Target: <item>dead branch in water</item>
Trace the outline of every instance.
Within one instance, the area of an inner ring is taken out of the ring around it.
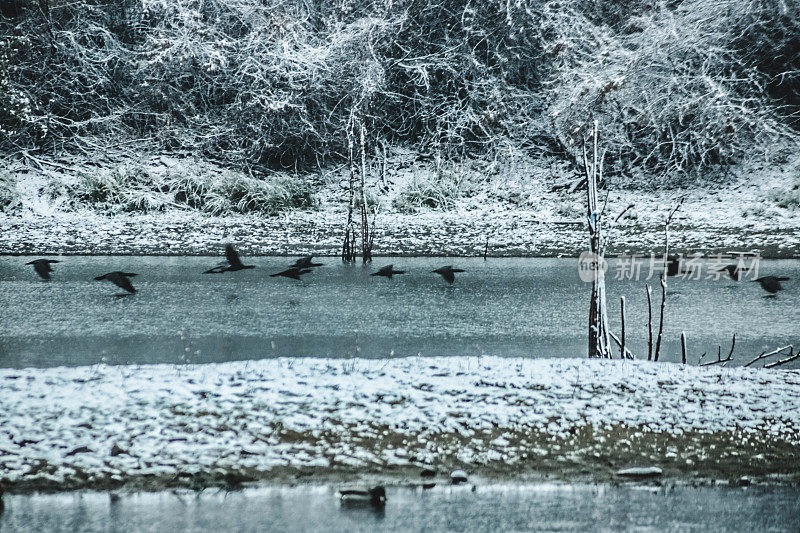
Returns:
[[[612,358],[606,306],[604,256],[604,244],[602,236],[602,214],[597,205],[597,184],[602,174],[602,161],[598,156],[598,122],[594,121],[592,135],[592,158],[590,162],[585,140],[583,144],[583,158],[584,170],[587,180],[587,218],[590,237],[591,259],[593,263],[592,289],[590,306],[589,327],[589,342],[588,353],[589,357]]]
[[[348,152],[350,172],[348,183],[348,212],[342,251],[342,261],[347,262],[354,262],[357,256],[354,211],[358,205],[361,224],[361,255],[364,263],[371,262],[378,208],[377,203],[372,214],[371,225],[369,218],[370,213],[366,191],[367,162],[366,149],[366,131],[363,123],[352,114],[347,128]],[[386,152],[384,145],[383,156],[383,167],[380,171],[383,181],[386,182]],[[358,129],[358,139],[354,141]]]
[[[674,216],[683,203],[684,199],[682,197],[678,204],[672,208],[665,221],[665,243],[663,259],[663,271],[661,277],[662,298],[661,303],[659,325],[654,356],[654,361],[658,361],[660,354],[661,343],[662,339],[667,290],[667,278],[669,246],[669,228]]]
[[[652,291],[650,286],[646,285],[647,298],[648,306],[648,330],[649,334],[648,339],[648,356],[647,360],[650,361],[652,360],[653,348],[653,339],[652,318],[652,314],[651,295]]]
[[[789,350],[788,356],[789,354],[790,358],[793,354],[793,345],[788,345],[769,352],[762,352],[761,354],[744,365],[744,367],[748,367],[759,361],[780,353],[786,350]]]
[[[625,347],[626,336],[625,335],[625,298],[623,295],[620,299],[621,328],[621,336],[620,351],[622,356],[624,357],[626,348]]]
[[[613,332],[609,331],[609,335],[611,339],[615,342],[618,347],[620,347],[621,353],[621,357],[625,359],[636,359],[635,355],[627,347],[622,350],[622,343],[619,337]]]
[[[781,360],[765,365],[764,368],[774,368],[781,365],[788,363],[799,358],[800,358],[800,352],[796,353],[797,354],[792,354],[792,350],[790,348],[790,356],[785,359]]]
[[[686,364],[687,362],[687,353],[686,340],[686,336],[685,332],[681,332],[681,338],[682,360],[682,364]]]
[[[352,118],[347,130],[349,166],[350,168],[348,184],[348,212],[342,251],[342,260],[345,262],[354,262],[356,257],[355,246],[355,233],[354,228],[353,213],[355,205],[355,176],[356,170],[355,166],[353,137],[352,124]]]
[[[718,349],[718,355],[717,360],[703,363],[699,363],[699,366],[710,366],[715,364],[726,363],[732,360],[735,346],[736,338],[735,332],[733,335],[731,347],[728,356],[724,359],[721,358],[721,345]]]
[[[370,229],[366,190],[366,178],[367,168],[366,159],[365,128],[362,122],[359,129],[359,141],[361,156],[360,189],[361,234],[362,254],[362,261],[365,263],[372,261],[372,247],[373,239],[371,235]],[[374,223],[375,218],[373,218],[373,227]]]

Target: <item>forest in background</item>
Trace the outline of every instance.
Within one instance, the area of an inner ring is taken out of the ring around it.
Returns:
[[[346,161],[355,127],[365,126],[367,158],[375,156],[386,146],[401,146],[422,156],[459,160],[515,151],[575,161],[592,120],[601,121],[607,178],[625,186],[691,183],[758,154],[796,145],[800,131],[800,3],[796,0],[481,0],[346,0],[331,2],[316,0],[0,0],[0,153],[9,158],[22,154],[90,153],[123,144],[146,153],[187,152],[257,178],[278,170],[307,171]]]

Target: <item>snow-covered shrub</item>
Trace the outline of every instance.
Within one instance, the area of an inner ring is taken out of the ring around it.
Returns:
[[[0,211],[4,212],[12,210],[19,202],[16,186],[16,181],[12,174],[3,169],[0,169]]]
[[[464,159],[511,149],[574,160],[590,121],[601,120],[610,180],[625,175],[657,182],[719,168],[781,138],[796,138],[800,123],[800,2],[780,0],[483,0],[394,0],[390,2],[299,0],[114,0],[23,2],[19,15],[0,18],[0,69],[0,152],[17,153],[22,149],[92,149],[134,140],[149,149],[188,152],[258,176],[269,171],[321,166],[347,158],[347,129],[355,117],[366,125],[368,147],[380,140],[421,153]]]
[[[761,56],[742,46],[740,20],[746,14],[755,17],[754,11],[780,10],[781,1],[684,1],[674,11],[665,7],[630,19],[621,32],[605,26],[596,26],[578,12],[552,11],[546,16],[553,34],[558,34],[549,113],[559,142],[576,156],[592,120],[600,120],[604,146],[608,148],[607,160],[614,172],[607,173],[614,179],[632,173],[640,181],[644,171],[655,183],[699,175],[721,165],[732,163],[752,152],[797,135],[780,118],[766,89],[767,77],[761,69]],[[797,26],[796,20],[773,18],[774,25],[749,26],[753,39],[764,41],[773,32]],[[795,59],[785,62],[800,66],[796,53]],[[762,54],[770,54],[769,47],[763,47]],[[800,16],[795,3],[792,9]]]

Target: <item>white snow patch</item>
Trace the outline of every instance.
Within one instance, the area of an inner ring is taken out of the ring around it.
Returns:
[[[411,357],[386,360],[358,359],[285,358],[200,365],[99,366],[0,370],[0,471],[8,482],[28,480],[33,476],[58,484],[79,474],[104,478],[253,469],[264,472],[278,466],[306,467],[432,464],[442,455],[456,456],[465,463],[498,460],[517,461],[514,445],[505,437],[481,439],[485,427],[496,427],[502,436],[523,435],[534,430],[562,437],[573,427],[589,424],[599,428],[622,424],[649,432],[728,432],[736,429],[760,432],[793,444],[800,444],[800,372],[741,368],[702,368],[675,364],[574,359],[533,359],[490,357]],[[439,436],[467,433],[476,435],[458,449],[443,448]],[[127,453],[110,456],[115,444]],[[84,446],[90,452],[67,454]],[[529,444],[526,453],[539,453]]]

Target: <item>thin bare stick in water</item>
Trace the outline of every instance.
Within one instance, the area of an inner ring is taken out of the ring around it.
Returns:
[[[353,135],[353,116],[346,130],[347,134],[349,161],[348,198],[348,212],[342,251],[342,261],[349,262],[355,261],[355,233],[354,228],[353,213],[355,205],[355,173],[356,175]]]
[[[647,298],[648,306],[648,330],[649,334],[648,341],[648,361],[652,361],[653,347],[653,337],[652,318],[652,314],[651,295],[652,291],[650,286],[646,285]]]
[[[686,364],[687,360],[686,338],[686,336],[685,332],[681,332],[681,338],[682,360],[682,364]]]
[[[624,359],[625,355],[625,344],[626,340],[625,329],[625,298],[623,295],[620,299],[621,324],[621,343],[620,345],[621,355]]]
[[[665,308],[666,304],[667,286],[668,252],[669,254],[669,228],[674,216],[683,203],[684,199],[682,197],[679,202],[670,212],[665,222],[665,243],[663,259],[663,271],[661,277],[662,298],[661,303],[659,325],[654,356],[654,361],[658,361],[659,357],[663,331]]]

